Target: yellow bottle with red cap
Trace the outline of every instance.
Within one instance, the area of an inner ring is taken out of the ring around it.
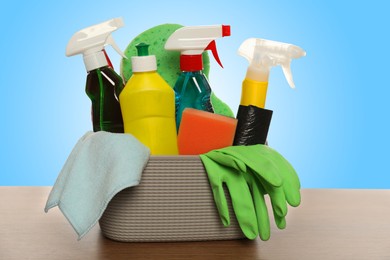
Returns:
[[[150,149],[152,155],[178,155],[176,127],[175,120],[175,95],[172,89],[157,72],[156,59],[154,55],[148,55],[148,44],[141,43],[137,45],[138,56],[132,57],[132,66],[133,74],[119,96],[123,119],[125,133],[131,134]]]

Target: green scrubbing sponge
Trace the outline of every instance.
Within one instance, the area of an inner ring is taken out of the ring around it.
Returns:
[[[143,42],[150,44],[149,49],[149,53],[156,56],[158,74],[173,88],[181,72],[180,67],[180,52],[176,51],[166,51],[164,48],[166,42],[172,33],[183,26],[178,24],[162,24],[149,29],[140,34],[131,41],[124,52],[127,57],[137,56],[136,45]],[[233,117],[233,114],[230,108],[213,94],[212,93],[211,98],[215,113]],[[127,82],[132,75],[131,59],[122,59],[120,68],[123,79]],[[203,64],[204,68],[203,71],[207,78],[208,78],[210,67],[210,60],[207,52],[203,52]]]
[[[230,117],[235,117],[232,111],[228,105],[221,100],[212,92],[211,95],[211,102],[213,106],[214,110],[215,113],[218,114]]]

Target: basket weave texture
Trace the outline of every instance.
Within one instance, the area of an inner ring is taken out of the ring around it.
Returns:
[[[226,196],[228,202],[231,222],[230,227],[223,227],[216,208],[206,172],[199,156],[151,156],[149,161],[143,173],[140,185],[125,189],[117,194],[111,201],[99,222],[103,235],[113,240],[124,242],[156,242],[179,241],[195,241],[241,239],[245,237],[239,227],[231,206],[230,196]]]

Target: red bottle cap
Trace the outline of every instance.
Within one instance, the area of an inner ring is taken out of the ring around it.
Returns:
[[[181,71],[199,71],[203,69],[203,65],[202,56],[201,54],[199,55],[181,55],[180,58],[180,67]]]

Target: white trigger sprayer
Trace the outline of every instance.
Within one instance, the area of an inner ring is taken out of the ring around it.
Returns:
[[[121,57],[127,58],[124,54],[116,44],[111,35],[111,33],[124,26],[123,18],[119,17],[120,18],[115,18],[102,23],[91,26],[81,30],[75,33],[70,40],[66,48],[66,56],[71,56],[79,54],[83,54],[84,61],[87,71],[88,71],[108,65],[107,59],[104,54],[104,47],[107,45],[111,45]]]
[[[243,85],[242,95],[240,105],[253,105],[264,108],[269,75],[271,67],[279,65],[281,66],[287,81],[291,88],[295,88],[290,66],[291,60],[305,56],[306,52],[300,47],[290,44],[268,40],[255,38],[251,38],[244,41],[239,48],[238,53],[249,61],[249,65]]]

